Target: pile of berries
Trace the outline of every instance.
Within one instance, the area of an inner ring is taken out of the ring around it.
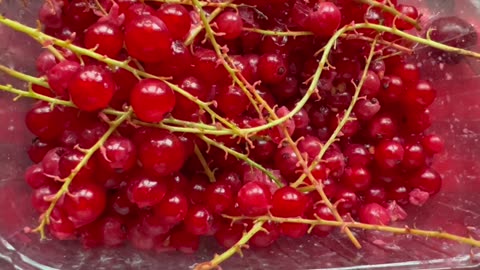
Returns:
[[[432,167],[434,156],[443,150],[443,141],[438,135],[428,132],[431,122],[430,108],[437,94],[433,84],[422,77],[419,61],[408,56],[414,44],[391,33],[379,33],[373,29],[361,29],[341,35],[331,49],[313,94],[292,117],[275,126],[269,123],[294,111],[308,92],[322,56],[320,51],[340,28],[356,23],[388,26],[400,31],[411,31],[420,17],[416,7],[389,1],[334,0],[330,1],[279,0],[185,1],[181,4],[131,0],[46,0],[38,14],[46,34],[92,51],[113,61],[104,61],[49,44],[36,60],[37,72],[49,85],[32,85],[33,92],[59,100],[71,101],[74,106],[55,105],[42,101],[36,102],[26,115],[26,125],[36,137],[28,151],[33,164],[26,171],[25,180],[32,188],[32,205],[42,215],[53,205],[45,225],[50,235],[61,240],[78,239],[85,247],[129,245],[144,250],[195,252],[198,248],[200,237],[212,236],[224,247],[233,246],[254,223],[252,217],[264,216],[332,220],[343,219],[385,225],[407,216],[402,207],[408,204],[421,206],[441,189],[442,178]],[[464,49],[477,43],[477,35],[469,24],[455,16],[432,21],[431,39]],[[247,243],[254,247],[267,247],[280,237],[304,237],[310,227],[306,224],[268,221]],[[463,59],[459,55],[431,49],[428,55],[440,63],[455,64]],[[311,231],[313,235],[326,236],[334,227],[318,226]],[[130,110],[134,113],[120,124],[114,121]],[[372,62],[367,64],[372,42],[376,42]],[[246,136],[237,136],[243,129],[259,129]],[[333,209],[323,200],[319,188],[333,205]],[[333,136],[337,139],[326,149],[325,143]],[[362,84],[358,98],[354,95],[358,84]],[[211,20],[209,27],[205,27],[205,20]],[[316,165],[308,172],[303,168]],[[334,133],[341,123],[341,132]]]

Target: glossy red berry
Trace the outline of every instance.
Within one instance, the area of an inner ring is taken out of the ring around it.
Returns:
[[[217,32],[222,34],[222,37],[228,40],[238,38],[241,34],[243,30],[243,21],[240,15],[236,12],[229,11],[225,11],[220,14],[215,20],[217,27]]]
[[[148,5],[147,4],[136,1],[137,2],[133,4],[128,7],[128,8],[124,13],[125,17],[125,21],[124,24],[127,25],[134,20],[140,17],[144,16],[148,16],[150,15],[155,16],[156,14],[155,9]]]
[[[414,169],[419,168],[425,165],[426,161],[426,153],[424,149],[420,144],[416,143],[408,143],[404,145],[404,151],[405,149],[404,157],[402,162],[402,166],[407,169]]]
[[[111,23],[107,22],[97,22],[88,28],[85,32],[84,42],[86,48],[91,49],[95,48],[95,52],[100,54],[105,55],[111,58],[115,58],[119,53],[123,47],[124,39],[123,33],[121,29],[117,26]]]
[[[380,186],[371,186],[364,194],[364,198],[366,202],[373,203],[383,204],[386,201],[387,195],[385,188],[384,188]]]
[[[36,210],[40,213],[44,213],[50,206],[52,197],[60,190],[59,186],[55,184],[48,184],[43,186],[42,186],[34,190],[31,196],[31,201],[32,205],[34,208]]]
[[[69,84],[68,89],[73,103],[81,110],[91,112],[106,108],[109,104],[117,87],[110,71],[108,71],[98,66],[86,66],[75,75],[72,78]]]
[[[390,216],[386,209],[380,205],[376,203],[370,203],[361,207],[359,211],[359,218],[361,222],[374,225],[388,225],[391,221]]]
[[[443,151],[445,147],[445,144],[443,139],[437,135],[433,134],[429,134],[424,136],[421,141],[422,145],[427,152],[431,154],[434,154],[439,153]]]
[[[211,231],[212,227],[213,220],[213,216],[208,209],[202,206],[194,206],[189,209],[184,221],[185,230],[192,234],[197,235],[207,235]]]
[[[186,197],[182,193],[178,192],[171,192],[166,195],[160,203],[154,206],[154,213],[156,218],[162,223],[166,225],[175,225],[184,220],[187,214],[188,210],[188,201]]]
[[[56,238],[60,240],[71,240],[75,239],[75,227],[73,223],[69,220],[67,215],[57,208],[55,208],[50,216],[50,222],[48,225],[49,232]]]
[[[72,79],[78,72],[81,68],[80,64],[76,62],[66,60],[60,62],[49,69],[46,73],[48,83],[53,92],[58,96],[65,97],[67,89]]]
[[[360,200],[356,193],[352,191],[348,190],[341,190],[336,194],[335,198],[338,203],[337,205],[337,209],[340,215],[343,215],[348,213],[355,214],[360,204]]]
[[[423,191],[427,192],[431,195],[438,193],[441,187],[442,183],[442,179],[440,175],[436,171],[431,168],[426,167],[421,169],[411,176],[409,180],[410,184],[412,188],[417,188]]]
[[[144,169],[149,170],[160,176],[166,176],[172,173],[179,171],[182,167],[185,161],[185,151],[182,143],[175,135],[163,130],[154,130],[147,136],[146,140],[141,142],[138,147],[138,158]]]
[[[406,106],[415,110],[424,109],[430,106],[434,101],[436,97],[436,92],[430,83],[425,81],[419,81],[418,83],[411,86],[407,88],[404,94],[403,99]]]
[[[105,149],[97,153],[97,159],[101,168],[113,171],[119,173],[127,172],[135,166],[137,159],[137,152],[136,147],[132,141],[124,137],[116,136],[108,138],[102,147]]]
[[[144,79],[136,84],[131,92],[130,103],[136,115],[140,120],[153,123],[157,123],[163,120],[166,115],[172,111],[175,106],[176,99],[173,90],[161,81],[153,79]]]
[[[159,62],[168,58],[172,41],[171,35],[167,27],[163,21],[157,17],[150,15],[143,15],[134,19],[125,26],[125,45],[129,55],[143,62],[152,63]]]
[[[284,222],[286,223],[282,223],[279,225],[280,229],[282,235],[287,236],[291,238],[297,239],[302,237],[306,235],[309,227],[307,224]]]
[[[165,179],[153,176],[145,173],[134,175],[129,181],[127,192],[128,197],[131,202],[136,204],[138,207],[142,208],[151,207],[161,202],[167,192],[167,187],[165,183]]]
[[[317,6],[315,10],[309,13],[308,18],[306,24],[307,29],[312,32],[316,35],[320,37],[327,38],[331,37],[340,25],[342,15],[338,7],[334,3],[328,2],[320,2]]]
[[[363,191],[367,189],[370,185],[372,180],[372,177],[370,172],[367,168],[361,167],[348,167],[350,168],[346,168],[342,178],[342,183],[356,191]]]
[[[398,131],[398,124],[396,119],[392,115],[388,114],[379,114],[374,116],[369,123],[368,132],[370,137],[376,139],[390,139],[397,135]]]
[[[47,50],[43,50],[37,58],[36,61],[36,69],[41,75],[45,74],[52,68],[57,64],[57,60],[55,56],[49,51]]]
[[[62,9],[63,3],[60,1],[54,0],[56,1],[45,1],[40,7],[38,16],[40,21],[44,26],[49,28],[56,29],[61,27],[63,23],[62,20]]]
[[[286,78],[288,70],[287,65],[284,59],[280,55],[268,53],[261,56],[258,63],[258,71],[261,79],[264,83],[271,84],[277,84],[282,82]]]
[[[59,107],[53,107],[49,104],[45,102],[37,102],[31,110],[27,112],[25,120],[26,125],[30,132],[31,132],[40,139],[44,141],[51,141],[59,138],[63,131],[65,119],[63,114]]]
[[[33,188],[34,189],[39,188],[46,185],[46,184],[50,182],[47,176],[45,176],[42,165],[40,164],[35,164],[30,166],[26,169],[25,176],[25,180],[29,186]]]
[[[246,111],[250,103],[248,98],[239,86],[228,86],[228,85],[221,88],[218,93],[216,99],[218,103],[217,105],[219,110],[228,117],[231,118],[235,117]]]
[[[60,147],[55,147],[48,151],[43,158],[41,163],[45,175],[49,177],[60,177],[60,166],[59,164],[62,157],[67,151],[67,149]]]
[[[65,10],[64,17],[69,27],[76,31],[80,32],[87,28],[98,20],[98,16],[95,14],[93,6],[87,1],[81,0],[72,0],[68,5]]]
[[[247,216],[259,216],[267,214],[270,207],[271,195],[269,189],[265,188],[259,183],[253,182],[249,182],[244,185],[238,192],[237,201],[239,208],[242,213]]]
[[[396,167],[396,166],[400,164],[404,157],[404,150],[403,146],[399,143],[391,140],[382,140],[375,148],[375,160],[377,164],[381,167],[385,169],[392,169]]]
[[[59,170],[59,175],[62,179],[66,179],[68,177],[76,170],[78,165],[82,162],[85,157],[85,154],[79,151],[75,150],[66,150],[61,156],[59,160],[58,166]],[[89,160],[81,169],[76,172],[75,183],[86,182],[93,181],[95,173],[95,168],[96,164],[93,160]]]
[[[163,4],[157,12],[157,16],[163,21],[171,33],[173,38],[178,39],[183,39],[188,33],[190,29],[191,25],[191,19],[187,9],[183,6],[179,4],[171,4],[165,3],[167,4]]]
[[[312,218],[319,218],[323,220],[330,221],[334,221],[336,220],[332,212],[326,205],[322,204],[317,204],[313,209],[312,214]],[[314,235],[320,236],[322,237],[328,235],[333,229],[334,231],[334,227],[330,226],[326,226],[318,225],[320,226],[315,226],[312,231]]]
[[[85,183],[70,189],[69,193],[65,197],[63,205],[63,209],[75,226],[77,228],[92,222],[98,218],[103,212],[106,206],[106,192],[103,188],[93,183]]]
[[[302,193],[291,187],[287,186],[279,189],[273,194],[272,199],[272,205],[271,212],[274,216],[283,217],[296,217],[301,216],[305,213],[306,209],[307,201],[306,197]]]
[[[206,189],[205,194],[206,201],[205,203],[209,210],[216,214],[220,214],[229,209],[234,202],[234,195],[230,186],[226,184],[220,183],[213,183]]]

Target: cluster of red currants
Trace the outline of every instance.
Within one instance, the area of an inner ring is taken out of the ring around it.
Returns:
[[[39,75],[45,77],[49,87],[31,86],[36,93],[73,102],[76,107],[54,106],[46,102],[37,102],[26,115],[26,125],[36,138],[28,152],[34,164],[26,172],[26,181],[33,189],[33,206],[41,213],[45,212],[65,180],[110,127],[101,110],[108,108],[121,112],[131,106],[134,118],[122,123],[75,176],[67,193],[58,200],[50,217],[48,228],[51,235],[62,240],[79,239],[85,247],[121,245],[127,241],[139,249],[194,251],[198,249],[200,236],[213,236],[225,248],[234,245],[253,224],[251,220],[233,221],[223,216],[252,217],[270,214],[276,217],[335,219],[331,209],[324,203],[308,178],[296,187],[290,186],[304,173],[295,149],[300,151],[309,165],[314,161],[343,118],[354,97],[356,85],[363,80],[360,96],[338,139],[325,153],[322,160],[311,172],[342,217],[372,224],[387,224],[403,215],[393,215],[405,204],[421,205],[440,190],[442,177],[431,167],[434,155],[444,150],[441,137],[426,131],[431,125],[429,106],[435,101],[436,92],[430,81],[423,80],[417,62],[391,43],[409,48],[410,42],[387,33],[381,34],[375,55],[366,76],[362,76],[376,30],[359,29],[351,38],[339,38],[327,59],[332,68],[322,71],[315,95],[290,119],[283,123],[296,145],[286,144],[284,135],[277,125],[246,138],[175,132],[150,126],[168,119],[175,123],[212,125],[212,118],[198,103],[210,105],[213,111],[239,129],[257,127],[268,124],[269,115],[261,105],[259,114],[241,87],[235,84],[211,42],[205,42],[205,32],[198,7],[154,1],[120,0],[46,0],[38,15],[46,33],[119,61],[130,59],[129,66],[155,76],[171,78],[170,82],[184,91],[177,91],[164,81],[156,78],[141,78],[120,66],[111,66],[87,56],[80,56],[65,48],[46,50],[39,55],[36,64]],[[360,1],[344,0],[323,1],[237,0],[232,2],[214,1],[200,2],[207,17],[218,15],[212,21],[215,37],[223,52],[226,47],[235,71],[254,87],[259,95],[281,117],[292,111],[306,92],[311,78],[318,67],[320,58],[315,55],[339,28],[353,22],[378,24],[408,31],[415,26],[405,18],[416,20],[420,16],[414,6],[398,4],[394,0],[384,1],[384,5],[404,15],[399,17],[380,7],[373,7]],[[461,48],[477,43],[469,25],[457,17],[440,20],[432,38]],[[268,222],[248,243],[253,246],[266,247],[282,235],[296,238],[304,236],[309,228],[306,224]],[[279,180],[280,186],[263,171],[203,140],[205,136],[259,164]],[[458,61],[459,56],[432,51],[432,57],[449,62]],[[316,226],[312,233],[321,236],[328,234],[332,227]],[[276,34],[296,31],[312,33],[298,36]],[[461,40],[455,39],[459,33],[465,34]],[[270,30],[262,34],[254,29]]]

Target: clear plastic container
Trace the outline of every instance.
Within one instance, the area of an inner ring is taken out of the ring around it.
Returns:
[[[85,250],[74,242],[47,241],[40,243],[38,235],[23,233],[24,226],[35,226],[37,215],[30,205],[30,191],[23,179],[24,168],[29,164],[25,149],[32,139],[23,124],[25,110],[30,101],[24,99],[13,103],[12,96],[0,92],[0,218],[0,269],[185,269],[199,262],[210,260],[214,254],[222,251],[213,241],[205,240],[199,252],[193,255],[170,253],[157,254],[137,251],[127,248]],[[437,158],[435,165],[444,177],[443,191],[421,208],[408,207],[409,218],[401,224],[393,225],[415,227],[424,229],[441,230],[466,236],[480,237],[480,61],[470,59],[455,66],[429,67],[424,70],[434,77],[439,96],[432,110],[434,123],[432,130],[442,135],[446,141],[446,152]],[[319,269],[323,268],[350,269],[426,269],[465,268],[480,269],[480,250],[456,243],[447,241],[406,236],[393,236],[389,234],[354,230],[364,248],[357,251],[345,237],[338,233],[322,239],[313,237],[297,240],[282,239],[271,248],[264,249],[246,250],[243,258],[235,256],[223,265],[224,269]],[[34,72],[33,59],[40,49],[38,45],[28,37],[0,26],[0,63],[24,72]],[[430,8],[421,10],[427,18],[454,14],[468,20],[479,28],[480,2],[476,0],[414,0],[410,2]],[[10,18],[35,26],[36,10],[41,1],[28,1],[28,8],[23,7],[25,1],[5,0],[0,2],[0,12]],[[22,88],[26,86],[0,73],[0,83],[10,83]],[[451,8],[450,2],[455,2],[455,8]]]

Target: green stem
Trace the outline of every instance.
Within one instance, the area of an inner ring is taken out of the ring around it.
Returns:
[[[440,231],[433,231],[409,228],[408,226],[402,228],[390,226],[368,224],[357,222],[346,222],[332,221],[320,219],[287,218],[269,216],[249,217],[233,217],[224,215],[223,217],[237,221],[242,220],[251,220],[267,222],[268,221],[279,223],[290,223],[305,224],[313,226],[328,226],[344,228],[353,228],[365,230],[378,231],[406,235],[412,235],[429,238],[445,239],[476,247],[480,247],[480,240],[477,240],[470,237],[464,237]]]
[[[0,64],[0,71],[5,73],[14,78],[19,79],[26,82],[30,82],[33,84],[41,86],[47,88],[49,88],[49,86],[47,82],[46,82],[44,78],[40,78],[28,75],[24,73],[22,73],[12,69]]]
[[[252,167],[257,169],[264,173],[266,175],[272,180],[275,182],[278,187],[282,187],[283,185],[279,180],[273,173],[266,169],[261,165],[252,160],[246,155],[238,152],[224,145],[223,144],[211,139],[206,136],[199,134],[197,136],[204,141],[209,145],[216,147],[224,151],[228,154],[233,156],[240,160],[244,161]]]
[[[77,54],[87,56],[107,64],[108,65],[118,67],[126,70],[138,76],[146,78],[151,78],[161,80],[167,84],[172,89],[196,104],[201,108],[207,112],[214,118],[233,130],[237,135],[241,135],[239,130],[236,126],[213,111],[207,104],[176,85],[169,82],[163,77],[159,77],[148,73],[130,66],[128,61],[118,61],[99,54],[93,51],[71,44],[71,42],[58,39],[45,34],[38,30],[24,25],[18,22],[8,19],[1,15],[0,16],[0,23],[1,23],[19,32],[25,33],[38,41],[43,42],[47,40],[58,46],[68,49]]]
[[[226,1],[228,2],[220,3],[211,3],[218,7],[206,18],[206,23],[207,25],[211,23],[224,9],[224,8],[229,7],[232,5],[237,6],[233,4],[230,3],[233,1]],[[192,45],[195,40],[196,36],[205,28],[200,24],[199,24],[191,31],[188,37],[185,41],[184,43],[187,47],[188,46]],[[207,6],[208,2],[203,2],[198,4],[200,7],[205,6]],[[188,0],[189,4],[193,4],[191,0]],[[205,25],[205,22],[202,23]]]
[[[216,181],[214,174],[210,168],[207,161],[206,160],[200,150],[196,144],[194,147],[194,151],[201,164],[203,168],[205,173],[209,179],[211,183],[217,182]]]
[[[241,253],[241,249],[246,246],[249,240],[257,233],[263,229],[263,225],[266,221],[262,220],[258,220],[254,225],[248,232],[244,234],[240,240],[237,243],[221,254],[214,257],[210,262],[202,263],[194,267],[195,270],[206,270],[217,269],[221,263],[227,260],[231,257],[236,253]]]
[[[375,0],[355,0],[358,2],[366,4],[371,6],[372,7],[377,7],[388,13],[392,14],[393,15],[397,18],[405,21],[414,26],[417,30],[421,30],[421,28],[417,20],[404,15],[404,14],[400,12],[394,7],[387,5],[384,4]]]
[[[338,139],[342,129],[349,120],[351,114],[355,105],[358,100],[359,96],[367,75],[370,66],[373,59],[376,42],[377,38],[373,42],[371,48],[370,53],[366,61],[365,67],[363,71],[361,79],[356,87],[352,100],[349,106],[345,112],[343,117],[334,131],[330,137],[321,149],[319,153],[308,169],[310,171],[314,169],[321,161],[324,155],[333,143]],[[296,182],[292,184],[293,187],[297,187],[303,183],[306,177],[303,173]]]
[[[222,52],[218,43],[215,38],[215,34],[205,14],[205,13],[198,0],[192,0],[192,2],[197,9],[204,26],[206,33],[207,38],[209,39],[217,56],[226,70],[230,75],[235,83],[240,87],[243,92],[247,97],[254,108],[257,112],[260,117],[262,117],[262,114],[258,106],[256,101],[250,92],[246,87],[244,83],[239,79],[236,73],[235,66],[228,55]],[[255,89],[252,90],[255,91]]]
[[[26,97],[30,98],[47,102],[51,104],[58,105],[60,105],[70,107],[75,107],[75,106],[71,101],[67,101],[46,96],[38,94],[32,91],[25,91],[18,89],[17,89],[10,85],[0,85],[0,90],[2,91],[11,93],[15,94],[20,97]]]
[[[51,215],[57,203],[64,195],[68,193],[70,185],[75,177],[80,171],[88,162],[92,157],[96,151],[102,147],[106,141],[114,132],[118,127],[121,124],[129,118],[132,114],[132,110],[130,109],[114,121],[110,123],[110,127],[100,139],[89,149],[85,151],[85,155],[83,158],[72,171],[70,175],[66,178],[65,178],[62,186],[58,192],[54,196],[48,209],[43,213],[39,226],[32,231],[37,232],[41,234],[41,239],[45,239],[45,226],[49,224]]]

